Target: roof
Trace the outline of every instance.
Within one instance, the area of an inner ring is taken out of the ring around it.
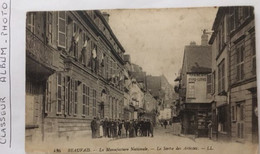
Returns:
[[[161,77],[159,76],[154,76],[148,75],[147,77],[146,75],[147,87],[147,88],[151,93],[154,97],[159,97],[160,93],[159,95],[159,90],[161,90]]]
[[[139,65],[132,63],[133,71],[134,72],[142,72],[142,67],[139,66]]]
[[[131,63],[131,59],[130,55],[126,54],[122,57],[124,57],[124,61],[127,62]]]
[[[210,73],[211,71],[211,57],[212,59],[211,52],[211,46],[201,46],[193,45],[191,46],[186,46],[184,52],[186,68],[186,72],[189,73]]]
[[[225,9],[227,9],[227,7],[220,7],[217,12],[214,22],[212,26],[212,30],[214,31],[210,38],[209,43],[209,44],[213,44],[214,39],[216,38],[217,32],[218,27],[221,21],[221,19],[223,20],[222,18],[225,14]]]
[[[135,78],[137,82],[145,82],[146,74],[146,72],[132,72],[132,77],[134,77]]]

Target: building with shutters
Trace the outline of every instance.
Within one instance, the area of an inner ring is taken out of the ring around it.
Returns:
[[[182,68],[181,70],[179,79],[175,80],[180,82],[179,89],[179,99],[180,101],[178,107],[179,116],[181,120],[183,131],[182,129],[182,133],[187,134],[191,134],[195,135],[199,137],[208,135],[208,123],[210,119],[211,103],[211,96],[210,90],[211,88],[209,75],[211,72],[211,47],[207,43],[207,34],[203,33],[202,38],[201,45],[197,45],[194,41],[189,45],[185,46],[184,53]]]
[[[71,139],[83,133],[90,133],[90,121],[95,117],[101,118],[119,119],[123,119],[124,87],[124,77],[123,73],[124,67],[123,55],[125,51],[108,24],[109,16],[107,13],[103,13],[99,11],[62,11],[58,12],[31,12],[27,13],[26,28],[26,140],[31,141],[48,141],[49,138],[58,138]]]
[[[143,118],[146,119],[150,119],[153,124],[156,125],[154,124],[158,123],[158,112],[159,114],[158,108],[158,104],[157,100],[153,97],[149,91],[148,91],[144,93],[144,107],[145,113],[143,114]]]
[[[230,102],[229,98],[230,94],[229,83],[230,70],[229,63],[230,59],[229,58],[229,53],[230,47],[228,27],[229,25],[229,13],[224,13],[226,12],[225,8],[219,8],[212,28],[213,32],[209,41],[209,44],[212,45],[212,72],[211,76],[212,82],[212,88],[211,92],[212,96],[212,127],[211,138],[214,140],[220,140],[229,141],[231,138],[231,122],[230,105],[229,107]]]
[[[214,100],[213,105],[215,108],[212,115],[217,119],[213,121],[216,128],[212,127],[217,133],[217,137],[220,138],[224,135],[233,141],[242,142],[249,142],[258,143],[258,128],[257,105],[257,96],[256,73],[256,58],[255,35],[255,28],[253,7],[220,7],[214,22],[213,27],[214,32],[210,40],[213,50],[212,59],[217,59],[212,61],[213,67],[217,71],[213,72],[213,84],[215,85],[213,91]]]

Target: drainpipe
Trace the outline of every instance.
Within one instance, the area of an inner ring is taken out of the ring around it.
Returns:
[[[42,115],[41,126],[42,140],[43,142],[45,138],[44,127],[45,111],[45,106],[46,100],[45,102],[46,96],[46,92],[45,94],[46,90],[47,86],[46,88],[46,83],[47,81],[46,80],[48,80],[48,76],[47,79],[43,81],[45,81],[44,88],[45,86],[44,90],[44,94],[43,99],[44,97],[42,104]],[[43,27],[44,31],[44,45],[47,45],[46,36],[47,31],[46,29],[47,19],[46,21],[47,16],[47,12],[46,12],[42,15],[44,16],[43,20],[43,24],[44,28]]]
[[[227,36],[228,52],[227,57],[228,55],[227,61],[228,59],[228,65],[227,69],[228,67],[227,73],[228,71],[228,82],[227,86],[228,86],[227,98],[228,96],[227,100],[229,113],[228,120],[229,118],[228,124],[229,128],[228,129],[228,136],[230,139],[232,135],[231,134],[232,131],[231,130],[232,126],[231,128],[231,113],[232,115],[231,110],[231,86],[230,88],[231,84],[231,78],[230,74],[231,62],[230,63],[231,59],[231,40],[230,31],[226,32],[228,33]],[[228,8],[228,13],[229,13],[228,17],[230,17],[230,8]]]

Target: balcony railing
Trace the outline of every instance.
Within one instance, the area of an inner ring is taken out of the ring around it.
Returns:
[[[32,58],[33,59],[40,63],[45,65],[46,66],[50,68],[53,68],[54,64],[53,65],[54,59],[54,49],[48,46],[39,38],[29,30],[27,28],[26,33],[26,54]]]

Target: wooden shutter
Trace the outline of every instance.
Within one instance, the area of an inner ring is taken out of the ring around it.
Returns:
[[[57,114],[61,114],[61,112],[62,108],[61,110],[62,104],[62,76],[59,72],[57,75],[57,96],[56,94],[57,98]]]
[[[61,11],[59,12],[58,13],[58,46],[62,48],[66,48],[66,13],[65,11]]]
[[[45,113],[51,112],[51,77],[49,77],[49,78],[46,82],[45,97]]]
[[[85,84],[83,84],[82,89],[82,116],[85,116],[86,112],[86,88]]]
[[[76,80],[74,80],[74,115],[77,115],[78,109],[77,111],[78,107],[78,81]]]
[[[90,103],[90,91],[89,87],[86,87],[87,100],[85,101],[87,101],[86,104],[87,107],[86,112],[88,116],[90,113],[89,107]]]
[[[53,39],[53,26],[52,28],[53,24],[53,12],[48,12],[47,15],[47,26],[46,24],[47,28],[47,31],[48,43],[51,44]]]
[[[70,90],[71,94],[71,116],[73,114],[74,110],[74,81],[75,80],[71,79],[71,92]]]
[[[61,112],[64,113],[65,113],[65,93],[66,95],[65,90],[65,85],[66,77],[64,76],[62,76],[62,80],[61,84],[62,88],[62,91],[61,96],[62,94],[61,98],[62,102],[61,107]]]
[[[213,75],[209,74],[207,76],[207,94],[211,94],[212,90],[212,79],[211,81],[212,77],[211,76]]]
[[[73,114],[72,113],[72,107],[73,97],[72,96],[73,92],[72,87],[72,82],[73,84],[71,77],[68,84],[68,101],[69,101],[68,105],[69,111],[69,115]]]
[[[68,78],[66,75],[64,82],[64,94],[65,92],[64,97],[64,114],[67,115],[68,113],[68,100],[69,102],[68,97],[69,95],[68,90],[68,86],[69,80],[68,82]]]

